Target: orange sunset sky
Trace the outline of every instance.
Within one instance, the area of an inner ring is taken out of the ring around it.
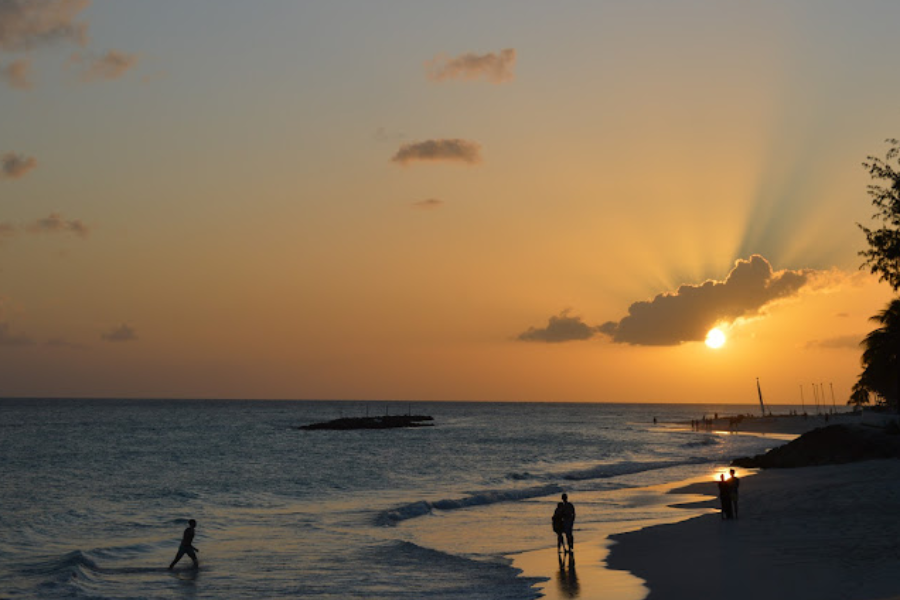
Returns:
[[[859,164],[900,133],[900,79],[895,77],[900,3],[884,0],[548,2],[294,1],[0,0],[0,396],[149,397],[754,403],[758,376],[769,403],[812,402],[811,383],[824,384],[844,404],[860,370],[858,345],[892,294],[890,288],[859,268],[865,239],[855,223],[869,223],[868,175]],[[703,343],[712,326],[720,326],[728,341],[716,350]]]

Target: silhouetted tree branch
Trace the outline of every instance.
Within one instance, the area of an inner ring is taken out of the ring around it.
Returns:
[[[883,159],[871,155],[863,165],[875,183],[868,185],[868,193],[876,210],[872,218],[881,222],[882,226],[876,230],[857,224],[866,236],[869,248],[859,253],[866,259],[861,268],[868,266],[871,272],[878,275],[880,281],[886,281],[896,292],[900,286],[900,172],[891,165],[900,155],[900,140],[888,139],[890,146]],[[880,324],[878,328],[868,334],[862,344],[864,351],[861,359],[863,370],[851,396],[851,402],[862,403],[871,391],[896,407],[900,406],[900,298],[891,301],[885,309],[870,319]]]
[[[900,286],[900,172],[889,164],[900,156],[900,141],[888,138],[887,143],[891,144],[884,158],[869,156],[863,165],[868,171],[872,179],[878,183],[868,185],[868,193],[876,210],[871,218],[882,221],[883,227],[876,229],[870,229],[862,225],[858,224],[866,236],[869,248],[859,253],[866,258],[863,267],[868,266],[873,274],[878,274],[879,280],[888,282],[896,292]]]

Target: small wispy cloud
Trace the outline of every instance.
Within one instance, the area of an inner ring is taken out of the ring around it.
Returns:
[[[431,210],[439,208],[444,205],[444,201],[434,198],[427,198],[429,199],[420,200],[413,203],[413,207],[418,209]]]
[[[858,335],[852,335],[840,336],[818,340],[812,340],[806,344],[806,349],[813,349],[817,348],[826,349],[840,349],[860,351],[860,345],[866,334],[860,334]]]
[[[431,80],[439,82],[456,79],[463,80],[475,80],[482,79],[495,84],[511,81],[514,77],[513,71],[516,59],[516,51],[512,47],[496,53],[479,54],[467,53],[451,58],[444,55],[439,55],[425,63],[427,77]]]
[[[91,4],[91,0],[0,0],[0,53],[28,53],[51,46],[73,45],[81,50],[71,54],[69,65],[77,65],[80,80],[88,82],[118,79],[136,66],[139,57],[117,50],[110,50],[102,54],[95,54],[89,51],[82,52],[88,45],[88,23],[81,15]],[[33,88],[30,59],[18,59],[0,69],[0,80],[17,89],[29,89]]]
[[[460,139],[434,139],[402,145],[391,160],[403,166],[415,162],[460,162],[468,164],[476,164],[481,162],[481,145],[476,142]]]
[[[0,79],[4,80],[11,88],[22,90],[29,90],[34,87],[31,78],[31,63],[29,59],[20,59],[12,62],[4,67],[0,68]]]
[[[37,161],[34,157],[30,157],[25,155],[12,152],[7,152],[0,160],[0,179],[18,179],[25,176],[30,171],[37,167]]]
[[[88,349],[88,346],[78,343],[70,342],[61,338],[54,338],[47,340],[44,344],[44,346],[50,348],[54,348],[74,350],[84,350]]]
[[[80,237],[87,237],[90,231],[88,226],[78,219],[66,219],[58,213],[52,213],[47,217],[39,219],[26,226],[26,231],[36,234],[49,233],[72,233]]]
[[[379,143],[392,142],[397,142],[406,138],[406,134],[400,131],[390,130],[382,126],[383,127],[378,127],[372,135],[372,139]]]
[[[121,324],[104,333],[101,334],[101,339],[110,342],[127,342],[136,341],[138,337],[134,328],[126,324]]]
[[[558,315],[549,317],[547,326],[540,328],[532,327],[519,335],[517,340],[551,343],[558,343],[591,339],[595,334],[598,328],[587,325],[579,316],[570,316],[569,310],[564,310]]]
[[[14,52],[27,50],[64,41],[83,45],[87,38],[87,23],[76,21],[78,14],[90,6],[90,0],[0,0],[0,49]]]
[[[120,78],[137,65],[138,59],[136,55],[126,53],[116,50],[110,50],[99,56],[88,56],[78,53],[72,55],[71,62],[78,65],[81,69],[79,77],[83,82],[91,82],[103,80],[114,80]]]

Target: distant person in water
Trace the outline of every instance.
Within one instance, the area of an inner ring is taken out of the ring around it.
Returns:
[[[736,475],[734,469],[731,469],[729,482],[730,486],[730,493],[734,519],[738,519],[738,512],[739,490],[740,480]]]
[[[564,532],[564,503],[559,501],[552,517],[552,526],[553,530],[557,535],[557,550],[565,549],[563,536]]]
[[[731,497],[731,487],[730,482],[725,480],[725,475],[724,473],[720,475],[720,479],[718,485],[720,499],[722,512],[721,513],[723,519],[731,519],[733,507]]]
[[[563,530],[566,536],[569,550],[573,552],[574,548],[573,528],[576,515],[574,505],[568,502],[568,497],[566,493],[562,493],[562,503],[563,523]]]
[[[172,570],[176,564],[186,554],[192,559],[194,568],[199,568],[199,564],[196,555],[197,549],[192,544],[195,533],[196,522],[193,518],[188,521],[189,527],[184,530],[183,537],[181,541],[179,549],[174,559],[167,569]]]

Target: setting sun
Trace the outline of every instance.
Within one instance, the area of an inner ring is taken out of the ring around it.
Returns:
[[[708,347],[713,348],[719,348],[723,346],[726,340],[725,334],[721,330],[717,328],[712,328],[708,333],[705,342]]]

